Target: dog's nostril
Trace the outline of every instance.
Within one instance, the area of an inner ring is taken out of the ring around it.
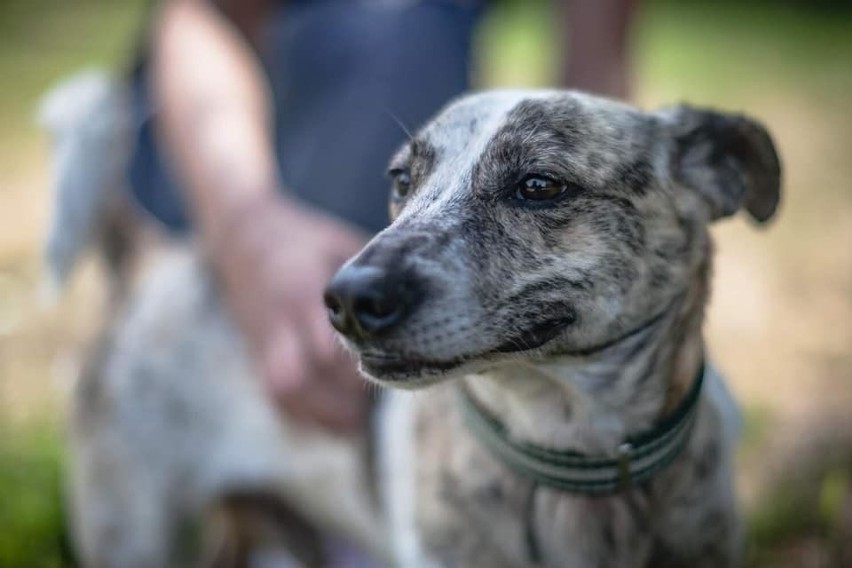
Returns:
[[[326,292],[323,297],[325,305],[331,315],[339,315],[343,311],[344,307],[342,302],[340,298],[334,294]]]
[[[393,314],[396,310],[394,306],[385,299],[377,298],[365,298],[356,301],[354,308],[355,314],[362,314],[378,318],[384,318]]]
[[[385,294],[376,294],[376,289],[368,291],[373,293],[354,299],[352,310],[352,316],[361,332],[368,335],[376,335],[387,330],[401,318],[401,307],[396,297],[392,297]]]
[[[340,297],[330,291],[326,291],[323,297],[324,303],[327,309],[329,320],[333,327],[340,332],[345,334],[349,333],[349,325],[347,321],[347,316],[344,304]]]
[[[404,289],[399,274],[390,274],[381,268],[366,266],[350,265],[340,270],[330,282],[324,295],[324,299],[332,325],[341,333],[353,339],[366,339],[386,332],[399,322],[410,307],[412,294],[402,294]]]

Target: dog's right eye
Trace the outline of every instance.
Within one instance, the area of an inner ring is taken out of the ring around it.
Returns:
[[[411,182],[410,173],[404,169],[394,169],[389,172],[392,181],[394,197],[397,198],[403,198],[407,196],[411,188]]]
[[[568,185],[545,176],[539,175],[529,175],[522,179],[518,184],[516,190],[516,198],[520,200],[529,201],[551,201],[563,195],[568,190]]]

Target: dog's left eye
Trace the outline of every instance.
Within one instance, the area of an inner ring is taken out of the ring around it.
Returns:
[[[564,194],[568,187],[566,183],[560,182],[544,176],[538,175],[531,175],[522,179],[518,184],[516,190],[516,198],[523,200],[542,201],[552,200]]]
[[[409,192],[411,188],[411,180],[410,173],[404,169],[394,169],[389,172],[392,181],[394,197],[399,198],[404,198]]]

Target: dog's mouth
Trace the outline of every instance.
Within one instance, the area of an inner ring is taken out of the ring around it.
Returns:
[[[577,318],[571,317],[549,320],[512,337],[508,338],[494,348],[445,360],[432,360],[402,353],[373,350],[363,350],[358,353],[362,371],[370,377],[381,382],[391,382],[400,386],[414,388],[439,382],[452,372],[464,366],[471,366],[477,363],[487,363],[501,355],[518,354],[540,348],[560,335]]]
[[[366,351],[359,354],[361,371],[371,378],[381,382],[393,383],[399,386],[412,388],[438,382],[448,373],[464,364],[466,359],[457,359],[445,361],[427,360],[395,353]]]

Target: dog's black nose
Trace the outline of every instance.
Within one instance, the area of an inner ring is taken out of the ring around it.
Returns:
[[[406,286],[400,277],[391,275],[381,268],[366,266],[350,265],[339,270],[326,287],[324,299],[332,325],[341,333],[352,339],[361,339],[377,336],[388,330],[398,322],[410,306]]]

